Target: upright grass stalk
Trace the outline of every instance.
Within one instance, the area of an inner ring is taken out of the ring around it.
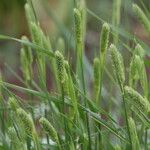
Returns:
[[[99,102],[99,90],[100,76],[100,63],[99,58],[94,58],[94,63],[93,67],[94,75],[94,94],[93,98],[94,98],[96,104],[100,103]]]
[[[102,29],[100,39],[100,84],[99,88],[100,87],[98,96],[99,98],[99,102],[98,101],[97,99],[97,105],[99,105],[101,101],[101,96],[102,84],[104,69],[106,59],[106,55],[108,47],[109,37],[110,28],[108,24],[106,23],[104,23],[102,27]]]
[[[129,126],[128,118],[129,110],[126,103],[125,98],[124,85],[125,81],[125,77],[124,68],[123,59],[121,55],[118,51],[116,47],[114,46],[116,45],[111,44],[110,49],[110,51],[112,63],[113,68],[115,77],[122,93],[123,102],[125,114],[125,118],[126,122],[128,135],[130,143],[131,143],[131,137],[130,133]]]
[[[61,91],[61,97],[63,102],[62,109],[62,113],[65,114],[65,89],[67,77],[65,66],[64,59],[63,55],[58,51],[56,51],[55,54],[56,63],[57,71],[58,78]],[[67,133],[67,126],[65,118],[64,119],[65,136],[65,140],[67,141],[68,138]]]
[[[97,106],[100,106],[101,100],[101,98],[102,94],[101,96],[102,86],[103,76],[105,63],[107,50],[108,47],[109,37],[110,28],[108,24],[106,23],[104,23],[102,27],[102,29],[100,39],[100,56],[99,60],[95,59],[94,64],[94,77],[95,95],[96,93],[95,98],[96,98],[95,101]],[[98,149],[102,149],[102,136],[100,132],[99,134],[99,142],[97,143],[98,145]],[[101,132],[101,128],[99,124],[99,129]]]
[[[85,20],[82,10],[80,10],[76,8],[75,7],[74,12],[75,26],[76,44],[77,58],[76,69],[77,75],[79,79],[82,84],[81,85],[79,84],[80,88],[81,86],[85,96],[86,94],[86,90],[84,74],[83,60],[84,46],[84,28],[85,22],[84,22]],[[91,137],[90,132],[89,117],[87,111],[85,115],[86,119],[86,123],[88,135],[89,144],[88,145],[88,149],[90,150],[91,148]],[[84,102],[84,106],[86,107],[88,106],[85,97],[83,100]]]

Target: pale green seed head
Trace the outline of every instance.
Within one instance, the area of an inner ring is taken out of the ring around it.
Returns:
[[[58,77],[61,83],[64,83],[66,79],[66,74],[65,76],[66,72],[65,69],[64,58],[62,54],[58,51],[56,51],[55,54],[56,63],[57,69]]]
[[[42,119],[41,117],[39,121],[46,133],[51,137],[53,141],[58,142],[58,137],[57,133],[55,129],[51,124],[46,118],[42,117]]]
[[[128,102],[132,106],[137,108],[143,112],[150,112],[150,105],[149,101],[145,98],[144,98],[136,91],[132,88],[127,86],[125,86],[124,90],[125,98]]]
[[[20,55],[21,67],[25,81],[27,81],[31,80],[31,73],[32,75],[31,70],[30,64],[31,66],[32,62],[29,62],[32,60],[28,60],[32,58],[31,57],[26,55],[28,55],[28,51],[27,53],[28,50],[26,50],[23,48],[21,48]]]
[[[133,57],[132,57],[129,69],[129,84],[132,88],[133,86],[140,78],[140,76],[139,71],[141,67],[141,63],[140,65],[141,60],[140,56],[136,55]]]
[[[100,62],[98,58],[94,58],[94,69],[93,67],[94,71],[94,78],[98,80],[100,77],[100,68],[99,70],[100,66]]]
[[[35,22],[35,17],[33,11],[31,7],[27,2],[25,5],[25,9],[26,17],[28,22]]]
[[[8,104],[9,108],[10,107],[15,113],[16,111],[19,107],[19,105],[17,101],[14,97],[9,97]]]
[[[109,23],[104,23],[102,27],[101,35],[100,40],[100,49],[101,53],[105,53],[108,47],[109,37],[110,28],[108,24]]]
[[[22,108],[18,108],[17,111],[17,115],[18,115],[21,122],[27,135],[32,136],[32,134],[35,130],[33,121],[30,115],[23,110]]]
[[[100,86],[99,88],[100,78],[100,62],[98,58],[94,58],[94,64],[93,68],[94,78],[94,98],[97,103],[98,103],[99,96],[99,92]]]
[[[30,47],[23,44],[22,47],[25,51],[26,56],[28,61],[28,64],[32,64],[33,60],[33,58],[32,51]],[[22,36],[21,40],[22,39],[24,41],[30,42],[29,41],[29,40],[26,36]]]
[[[81,43],[82,41],[82,21],[81,12],[76,8],[74,8],[74,13],[75,27],[76,41],[77,43]]]
[[[142,59],[145,55],[145,52],[141,45],[139,44],[137,44],[134,51],[134,55],[137,55],[141,57]]]
[[[131,145],[133,150],[141,150],[138,138],[136,130],[136,126],[134,121],[131,117],[128,119],[129,125],[129,130],[131,138]]]
[[[39,26],[40,25],[35,24],[37,23],[31,22],[31,31],[32,39],[34,43],[40,46],[42,45],[42,33],[40,32],[42,32]]]
[[[119,85],[119,86],[123,86],[123,85],[125,81],[125,77],[124,68],[123,59],[121,55],[117,49],[112,43],[110,47],[110,52],[112,64],[114,72],[115,77]]]
[[[16,131],[14,127],[9,127],[8,130],[8,134],[9,138],[13,144],[14,142],[16,146],[17,145],[20,143],[20,142],[17,135]]]
[[[112,21],[113,25],[118,26],[120,23],[120,16],[121,12],[120,14],[121,5],[121,1],[123,0],[113,0],[113,8],[112,17]]]

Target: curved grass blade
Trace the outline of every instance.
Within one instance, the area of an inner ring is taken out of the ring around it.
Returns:
[[[54,57],[54,55],[50,50],[46,50],[39,46],[35,44],[34,44],[31,42],[19,39],[4,35],[0,35],[0,40],[10,40],[15,41],[30,47],[39,52],[50,56],[53,57]]]

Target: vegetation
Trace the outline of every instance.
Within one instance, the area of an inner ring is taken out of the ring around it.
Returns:
[[[13,38],[5,35],[0,35],[0,40],[11,40],[21,43],[20,60],[20,66],[23,76],[21,77],[11,70],[11,73],[16,76],[23,86],[19,86],[15,84],[11,84],[4,80],[2,74],[0,77],[0,149],[5,150],[68,150],[144,150],[150,149],[150,109],[149,82],[146,70],[145,61],[146,50],[148,45],[141,40],[128,34],[126,38],[130,39],[134,38],[132,41],[134,48],[122,42],[120,37],[124,33],[122,28],[121,33],[119,28],[121,13],[121,0],[114,0],[112,18],[112,23],[102,22],[102,28],[99,34],[100,39],[99,46],[99,51],[95,53],[92,65],[85,55],[85,42],[87,14],[88,13],[99,20],[101,20],[98,16],[86,8],[86,4],[84,0],[79,0],[75,2],[75,7],[72,11],[74,19],[74,41],[72,45],[74,52],[65,51],[66,44],[64,39],[60,37],[54,49],[49,38],[43,31],[37,18],[31,1],[27,1],[25,5],[25,11],[31,38],[24,36],[20,39]],[[133,12],[148,34],[150,35],[150,29],[149,12],[142,10],[137,4],[133,4]],[[130,64],[127,63],[120,51],[123,47],[130,51]],[[47,87],[47,78],[51,78],[52,84],[51,92]],[[24,93],[24,98],[19,97],[14,90]],[[109,88],[105,88],[104,79],[105,75],[107,80]],[[51,77],[47,76],[47,69],[51,69]],[[37,80],[35,77],[35,65],[37,69]],[[87,71],[90,67],[90,70],[87,76]],[[118,119],[120,117],[121,121]]]

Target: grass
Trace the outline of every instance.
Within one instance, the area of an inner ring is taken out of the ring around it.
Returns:
[[[68,56],[71,56],[64,50],[65,44],[64,39],[60,38],[56,46],[58,49],[54,51],[48,36],[42,30],[35,14],[34,7],[30,0],[26,2],[25,8],[31,40],[24,36],[20,39],[15,38],[3,35],[0,35],[0,40],[12,40],[21,44],[20,59],[20,67],[22,71],[23,77],[18,76],[13,70],[6,65],[10,71],[24,86],[19,86],[8,82],[4,80],[3,75],[0,75],[0,91],[1,95],[0,100],[0,135],[0,149],[5,150],[39,150],[46,149],[51,150],[55,149],[62,150],[74,150],[78,149],[85,150],[127,150],[146,150],[150,149],[150,137],[149,133],[150,123],[149,117],[150,111],[149,90],[149,82],[144,61],[145,56],[148,52],[144,49],[148,47],[144,42],[120,27],[121,7],[121,0],[114,1],[112,19],[112,24],[103,20],[87,8],[84,0],[75,2],[75,7],[72,11],[74,18],[74,44],[70,43],[74,50],[75,58],[71,61]],[[99,50],[93,60],[93,64],[89,62],[85,54],[85,39],[86,31],[87,13],[91,15],[98,20],[102,22],[102,28],[99,34],[100,39],[99,46]],[[137,4],[133,4],[133,12],[146,31],[150,34],[150,23],[147,9],[146,14]],[[128,49],[131,56],[128,66],[120,51],[121,45]],[[50,65],[52,83],[53,87],[50,92],[47,87],[47,77],[46,72]],[[51,14],[54,18],[54,21],[64,34],[69,31]],[[128,40],[131,40],[134,46],[134,50],[122,40],[122,36]],[[15,94],[12,90],[15,90],[25,94],[27,101]],[[34,60],[37,67],[37,71],[38,81],[35,81],[34,68],[33,64]],[[106,88],[105,81],[106,76],[109,83],[110,88]],[[90,81],[88,81],[87,69],[90,69]],[[111,60],[109,63],[107,58]],[[119,121],[119,116],[122,121]]]

